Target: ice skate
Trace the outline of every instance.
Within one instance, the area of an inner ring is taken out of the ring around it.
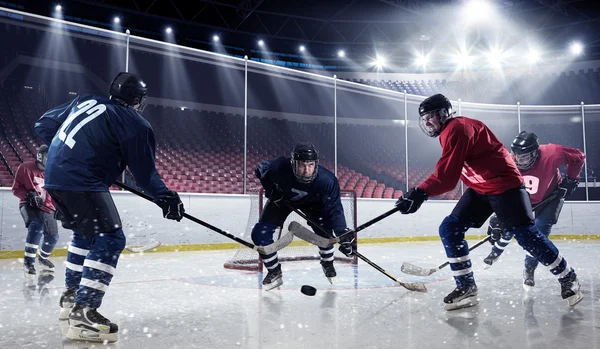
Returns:
[[[583,298],[583,296],[580,290],[580,285],[576,275],[574,271],[571,271],[568,275],[562,279],[558,279],[561,285],[561,297],[567,301],[568,305],[572,307],[579,303]]]
[[[461,288],[457,288],[444,298],[445,310],[449,311],[458,309],[465,308],[477,305],[479,301],[477,297],[478,293],[477,285],[469,285]]]
[[[98,342],[102,342],[106,341],[111,342],[116,342],[118,339],[118,327],[116,324],[112,323],[93,308],[86,307],[78,304],[75,304],[69,316],[69,329],[66,334],[66,338],[73,340],[91,341]]]
[[[523,288],[528,289],[535,286],[534,274],[535,270],[533,269],[524,269],[523,274]]]
[[[262,285],[263,283],[263,290],[268,291],[274,288],[281,286],[283,282],[282,280],[282,276],[281,265],[280,265],[275,268],[270,270],[269,269],[267,275],[263,280]]]
[[[41,270],[42,271],[49,272],[53,272],[55,271],[55,267],[54,265],[49,259],[39,258],[38,261],[39,266],[40,264]]]
[[[62,295],[59,301],[59,306],[60,304],[61,310],[59,316],[59,320],[67,320],[72,309],[75,303],[75,297],[77,288],[66,289]]]
[[[330,283],[333,284],[333,280],[336,276],[337,274],[333,264],[333,261],[320,261],[324,273]]]
[[[488,269],[491,268],[492,264],[496,262],[498,259],[500,255],[499,255],[492,251],[483,261],[485,263],[484,268],[484,269]]]
[[[34,279],[36,275],[36,271],[34,266],[33,263],[29,263],[25,262],[23,266],[24,276],[29,279]]]

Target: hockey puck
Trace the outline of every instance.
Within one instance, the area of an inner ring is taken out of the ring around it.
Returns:
[[[314,287],[306,285],[303,285],[301,288],[301,292],[306,295],[310,296],[314,296],[316,294],[316,290]]]

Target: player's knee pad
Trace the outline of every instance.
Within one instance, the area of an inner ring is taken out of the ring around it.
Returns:
[[[464,234],[470,227],[470,222],[459,219],[458,216],[450,215],[445,217],[439,227],[439,234],[442,239],[443,240],[461,237],[460,238],[461,241],[464,236]]]
[[[57,243],[58,239],[58,234],[46,234],[45,232],[44,237],[44,244],[51,245],[49,246],[53,246]]]
[[[259,222],[253,227],[251,235],[252,240],[254,244],[260,246],[264,246],[269,244],[273,242],[273,236],[275,232],[278,227],[272,223]]]

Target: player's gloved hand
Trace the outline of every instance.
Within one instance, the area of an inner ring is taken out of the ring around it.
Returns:
[[[280,204],[284,197],[284,193],[283,192],[277,184],[276,184],[271,192],[269,200],[271,201],[278,206],[280,206]]]
[[[44,205],[44,200],[35,192],[32,191],[27,193],[26,198],[27,201],[30,206],[36,208],[40,209],[45,206]]]
[[[572,179],[568,177],[565,177],[559,184],[559,189],[564,192],[563,193],[563,198],[567,198],[569,196],[577,189],[579,182],[577,179]]]
[[[158,206],[162,208],[163,212],[163,217],[169,219],[179,221],[183,218],[183,214],[185,211],[183,204],[177,192],[169,190],[166,196],[162,198],[154,201]]]
[[[502,238],[501,237],[503,230],[501,227],[501,222],[497,216],[493,215],[490,219],[490,220],[487,233],[490,237],[489,242],[493,245],[498,241]]]
[[[339,251],[348,257],[352,256],[356,250],[357,247],[356,240],[353,234],[342,235],[347,233],[351,229],[347,228],[342,231],[336,234],[336,236],[340,237],[340,245],[338,249]]]
[[[423,202],[428,199],[428,195],[422,190],[418,188],[412,188],[406,194],[399,198],[395,204],[399,209],[402,214],[410,214],[415,212],[419,209]]]

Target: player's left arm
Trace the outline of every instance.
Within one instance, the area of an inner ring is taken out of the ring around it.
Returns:
[[[34,129],[37,135],[43,140],[46,145],[50,145],[54,137],[63,123],[69,115],[73,107],[77,105],[78,98],[49,110],[42,115],[34,125]]]
[[[559,161],[558,166],[566,165],[567,167],[566,176],[571,179],[577,180],[584,166],[586,155],[579,149],[561,145],[555,145],[556,151],[559,155]]]
[[[566,177],[559,183],[559,187],[563,192],[562,198],[566,198],[572,194],[577,189],[579,182],[579,175],[584,165],[586,156],[583,152],[576,148],[559,145],[553,145],[555,154],[558,154],[558,160],[557,167],[564,165],[567,165]]]

